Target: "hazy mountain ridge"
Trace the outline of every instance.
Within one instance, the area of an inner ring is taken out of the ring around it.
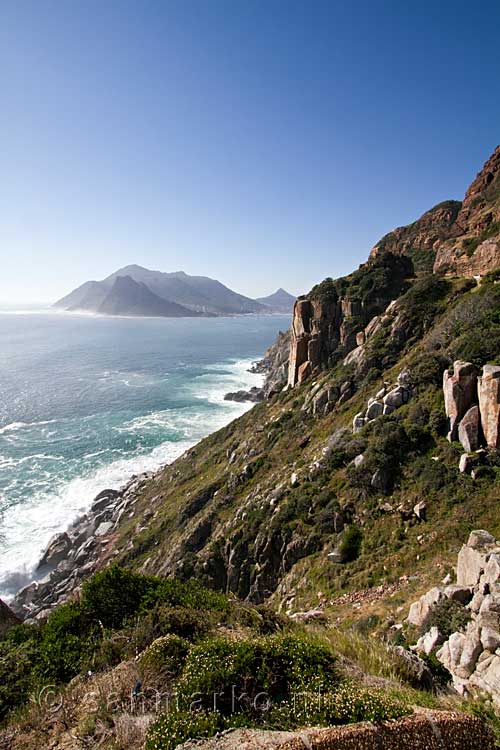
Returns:
[[[278,288],[274,293],[264,297],[256,298],[256,301],[269,307],[272,311],[282,313],[291,313],[296,299],[295,297],[282,288]]]
[[[181,271],[169,273],[150,270],[137,265],[129,265],[118,270],[101,281],[88,281],[55,303],[55,307],[70,311],[79,310],[112,315],[157,315],[171,317],[205,315],[230,315],[273,312],[291,312],[293,298],[282,289],[269,298],[271,304],[249,298],[235,292],[217,280],[201,276],[191,276]],[[143,287],[141,304],[137,306],[138,289],[132,284],[121,284],[119,288],[120,302],[117,304],[115,282],[120,278],[126,278]],[[171,307],[159,304],[158,299],[166,301]],[[127,303],[127,294],[131,295]],[[111,311],[120,309],[120,313]]]

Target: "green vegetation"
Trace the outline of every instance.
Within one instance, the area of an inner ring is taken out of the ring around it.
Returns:
[[[408,704],[379,690],[369,689],[341,678],[334,654],[324,639],[306,637],[303,633],[234,640],[218,637],[191,648],[177,686],[181,699],[180,707],[161,716],[149,730],[146,746],[149,750],[171,750],[179,743],[191,737],[206,737],[229,727],[244,726],[291,729],[301,726],[316,726],[348,723],[362,720],[379,721],[404,715],[410,711]],[[188,711],[188,705],[197,709]]]
[[[471,618],[470,612],[462,606],[450,599],[446,599],[433,605],[431,609],[428,621],[425,628],[421,633],[422,635],[433,626],[437,627],[443,639],[447,639],[453,633],[459,631],[464,631]]]

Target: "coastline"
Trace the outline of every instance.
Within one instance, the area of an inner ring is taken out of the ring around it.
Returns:
[[[93,498],[87,511],[79,515],[67,526],[52,537],[35,566],[31,569],[30,582],[23,586],[11,597],[2,597],[16,614],[27,623],[45,619],[53,608],[78,593],[83,581],[113,559],[112,543],[117,533],[121,519],[126,515],[131,519],[134,514],[134,504],[142,487],[175,461],[187,459],[191,449],[205,438],[201,437],[188,446],[177,456],[159,466],[156,470],[131,475],[121,486],[104,488]],[[261,365],[265,360],[240,360],[252,366],[246,370],[259,378],[258,390],[262,390],[266,377],[266,367]],[[228,419],[226,425],[237,419],[253,407],[252,400],[239,401],[239,407],[244,407],[242,412]],[[213,430],[209,431],[205,437],[216,432],[225,425],[219,425]],[[231,394],[225,394],[223,400],[227,402],[226,396]]]

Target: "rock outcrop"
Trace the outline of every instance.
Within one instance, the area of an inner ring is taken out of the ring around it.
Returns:
[[[448,421],[448,438],[450,441],[458,439],[458,428],[460,422],[473,404],[477,403],[477,371],[473,364],[469,362],[455,361],[453,367],[453,373],[451,374],[446,370],[443,375],[443,389],[445,405],[445,410]]]
[[[374,396],[368,399],[367,406],[365,410],[356,414],[353,419],[353,432],[357,433],[369,422],[381,416],[387,416],[408,402],[412,396],[412,388],[410,384],[410,375],[406,369],[398,375],[397,382],[391,386],[388,382]]]
[[[37,567],[38,578],[20,590],[11,603],[14,616],[30,621],[45,618],[55,606],[65,601],[77,592],[82,582],[109,561],[108,545],[120,521],[125,513],[132,519],[138,490],[151,475],[146,474],[139,477],[134,476],[122,490],[107,489],[96,496],[88,513],[80,517],[64,532],[55,536],[49,543]],[[142,521],[149,520],[144,516]],[[138,523],[137,530],[142,528]]]
[[[179,746],[177,750],[239,750],[376,750],[399,750],[404,747],[419,750],[494,750],[493,736],[486,724],[478,718],[459,712],[420,710],[416,713],[393,721],[379,723],[363,722],[350,725],[311,729],[307,728],[300,731],[286,732],[252,729],[233,729],[225,731],[210,739],[193,740]]]
[[[488,160],[467,191],[463,201],[445,201],[423,214],[418,220],[407,226],[398,228],[383,237],[373,248],[370,257],[374,257],[385,251],[398,255],[413,257],[417,270],[440,272],[469,277],[480,276],[500,266],[500,145]]]
[[[435,252],[440,242],[453,236],[455,222],[462,206],[461,202],[450,200],[439,204],[425,213],[415,222],[407,226],[397,228],[383,237],[374,247],[371,252],[371,256],[375,256],[384,251],[389,251],[398,255],[410,255],[417,251],[427,251],[431,253]]]
[[[322,365],[328,363],[329,357],[341,341],[342,306],[343,300],[327,299],[299,299],[295,304],[293,313],[291,343],[288,372],[288,384],[292,387],[302,382],[313,373],[319,371]]]
[[[362,349],[369,335],[373,335],[376,328],[376,317],[387,311],[389,303],[397,298],[408,286],[408,279],[413,276],[413,264],[406,258],[387,252],[373,257],[350,276],[335,281],[327,279],[312,290],[308,297],[299,298],[295,304],[292,323],[288,378],[289,388],[299,384],[322,369],[333,365],[355,351],[362,355]]]
[[[453,367],[453,374],[446,370],[443,375],[443,389],[446,415],[448,419],[448,439],[452,441],[458,439],[467,453],[481,453],[480,447],[484,442],[488,448],[495,450],[500,447],[500,365],[483,365],[482,375],[478,377],[476,367],[470,362],[455,361]],[[469,471],[480,459],[479,454],[472,462],[465,453],[461,460],[460,471]]]
[[[500,708],[500,547],[493,536],[485,530],[474,530],[470,535],[466,545],[462,546],[457,559],[457,584],[434,587],[411,606],[407,621],[424,631],[429,621],[434,608],[446,599],[450,599],[463,608],[464,616],[463,621],[469,620],[463,629],[454,632],[444,640],[435,626],[421,636],[415,648],[428,654],[435,652],[437,658],[451,674],[454,687],[462,694],[473,694],[479,691],[489,694],[496,706]]]
[[[496,449],[500,447],[500,366],[496,365],[485,365],[483,368],[483,373],[479,380],[478,387],[479,405],[481,416],[481,424],[485,439],[489,448]]]
[[[0,599],[0,636],[7,632],[12,626],[19,624],[20,620],[13,611],[9,608],[7,604]]]

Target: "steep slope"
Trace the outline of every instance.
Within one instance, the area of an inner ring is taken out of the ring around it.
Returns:
[[[145,284],[136,282],[129,276],[118,276],[96,311],[101,314],[114,315],[152,316],[171,317],[196,317],[201,314],[193,311],[155,295]]]
[[[273,312],[286,313],[292,312],[296,297],[294,297],[281,287],[272,294],[265,297],[256,298],[256,301],[270,308]]]
[[[95,312],[102,303],[108,292],[110,287],[103,282],[92,281],[88,281],[55,303],[54,307],[70,311],[78,311],[78,310]]]
[[[442,389],[443,371],[458,358],[482,365],[500,355],[500,289],[493,276],[476,289],[474,282],[428,276],[406,281],[407,289],[374,320],[378,324],[366,338],[361,365],[349,360],[335,334],[332,366],[318,371],[317,375],[264,401],[222,430],[210,436],[151,479],[133,483],[125,495],[132,511],[122,515],[106,546],[106,554],[137,570],[189,579],[194,576],[208,585],[257,602],[269,599],[286,610],[317,604],[320,591],[322,606],[349,591],[382,586],[382,592],[408,588],[408,597],[422,584],[435,564],[453,560],[459,542],[471,528],[485,527],[500,536],[500,525],[495,507],[498,456],[494,450],[485,454],[481,470],[473,475],[458,470],[461,447],[450,443]],[[369,280],[374,267],[364,269]],[[398,321],[405,321],[403,336]]]
[[[432,270],[450,275],[468,276],[483,275],[500,264],[500,145],[488,160],[467,191],[463,203],[456,201],[446,201],[434,207],[412,224],[394,230],[383,237],[370,252],[372,257],[382,252],[389,251],[397,255],[405,255],[411,258],[418,273]]]

